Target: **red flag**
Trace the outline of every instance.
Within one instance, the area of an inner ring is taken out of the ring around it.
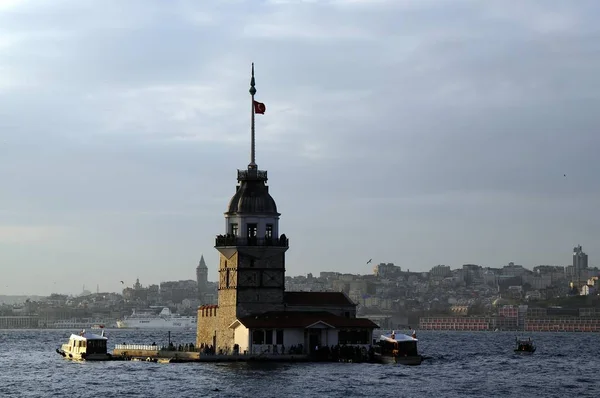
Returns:
[[[264,114],[266,110],[266,108],[265,104],[257,101],[255,101],[253,102],[254,106],[254,110],[256,114]]]

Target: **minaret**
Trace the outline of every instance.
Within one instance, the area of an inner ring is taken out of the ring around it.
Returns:
[[[203,255],[201,255],[201,258],[197,267],[196,266],[196,271],[198,294],[198,299],[200,300],[200,304],[206,304],[206,296],[208,284],[208,269],[205,262]]]
[[[216,330],[216,346],[221,347],[233,347],[233,331],[229,327],[237,318],[270,311],[280,311],[284,309],[285,254],[288,248],[288,240],[285,235],[279,235],[279,220],[280,214],[267,186],[267,171],[258,169],[255,157],[255,113],[264,114],[265,106],[254,99],[256,93],[254,71],[253,63],[250,83],[251,105],[251,145],[250,162],[246,170],[238,170],[236,191],[229,203],[225,216],[225,233],[216,237],[215,247],[220,253],[218,291],[218,326]]]

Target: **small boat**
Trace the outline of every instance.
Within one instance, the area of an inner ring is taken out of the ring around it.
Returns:
[[[103,329],[100,335],[82,330],[82,332],[78,334],[70,334],[69,342],[56,349],[56,352],[67,359],[76,360],[97,360],[99,361],[112,359],[112,355],[107,352],[107,342],[108,338],[105,335]]]
[[[381,335],[380,340],[376,345],[374,355],[376,361],[380,363],[389,364],[398,364],[415,366],[421,364],[423,357],[417,353],[417,341],[416,334],[413,333],[413,336],[402,334],[398,334],[393,331],[388,335]]]
[[[536,350],[536,348],[531,338],[526,339],[528,340],[516,338],[516,347],[514,350],[515,353],[520,354],[533,354]]]

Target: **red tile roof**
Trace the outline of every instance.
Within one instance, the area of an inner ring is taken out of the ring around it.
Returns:
[[[340,307],[349,306],[357,306],[342,292],[284,292],[284,302],[289,306],[342,306]]]
[[[246,327],[251,329],[260,328],[305,328],[319,322],[323,322],[336,328],[360,328],[375,329],[379,326],[367,318],[349,318],[338,316],[328,312],[296,311],[285,311],[283,312],[269,312],[258,315],[244,317],[238,320]]]

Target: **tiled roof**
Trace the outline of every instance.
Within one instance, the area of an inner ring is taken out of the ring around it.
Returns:
[[[364,328],[375,329],[379,326],[367,318],[349,318],[338,316],[328,312],[296,311],[284,311],[282,312],[270,312],[241,318],[239,320],[246,328],[305,328],[318,322],[322,322],[337,328]]]
[[[320,306],[357,306],[344,293],[340,292],[284,292],[284,302],[289,306],[313,306],[311,307]]]

